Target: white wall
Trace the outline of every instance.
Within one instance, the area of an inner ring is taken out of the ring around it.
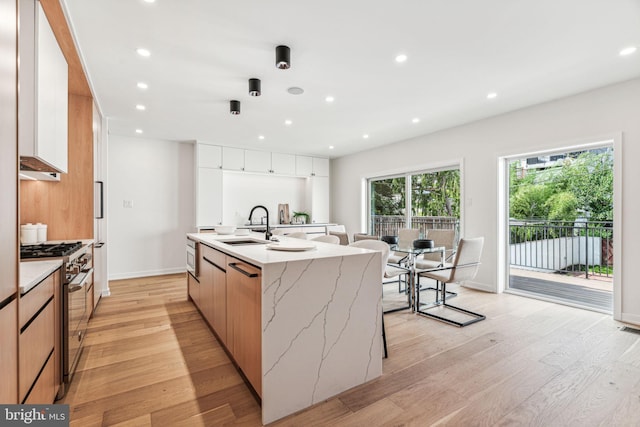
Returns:
[[[251,208],[257,205],[263,205],[269,210],[270,224],[278,224],[278,203],[288,203],[290,214],[294,211],[307,210],[305,196],[306,178],[279,176],[241,172],[223,171],[223,223],[230,225],[242,225],[247,222]],[[256,210],[253,219],[259,221],[265,214],[263,210]]]
[[[107,243],[109,258],[108,273],[109,280],[180,272],[185,270],[185,233],[192,232],[195,219],[194,204],[193,144],[110,135],[108,143],[108,177],[109,181],[108,204],[108,216],[109,226]],[[133,208],[123,208],[123,200],[133,201]]]
[[[622,285],[622,319],[640,325],[640,283],[636,278],[635,262],[640,258],[640,247],[637,242],[640,231],[640,198],[635,187],[640,179],[640,78],[630,81],[569,97],[409,140],[333,160],[331,165],[332,183],[332,222],[346,224],[348,232],[360,230],[362,214],[359,202],[362,198],[362,177],[374,176],[383,171],[403,169],[410,170],[419,166],[452,162],[463,158],[463,230],[466,237],[485,236],[485,248],[482,265],[474,284],[481,288],[496,291],[498,280],[497,238],[498,226],[498,157],[568,146],[578,143],[597,140],[601,136],[622,133],[622,215],[620,253],[616,253],[621,271],[615,272]]]

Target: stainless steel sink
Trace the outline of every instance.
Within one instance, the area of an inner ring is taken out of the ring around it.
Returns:
[[[266,244],[270,242],[261,240],[249,239],[237,239],[235,240],[220,240],[219,242],[233,246],[252,245]]]

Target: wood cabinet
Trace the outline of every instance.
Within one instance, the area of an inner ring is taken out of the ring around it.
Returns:
[[[203,260],[200,281],[200,303],[199,307],[203,315],[224,345],[227,339],[227,305],[226,262],[226,255],[219,251],[211,248],[205,245],[201,245],[201,251],[203,255]]]
[[[39,1],[33,0],[19,0],[20,24],[18,41],[19,47],[19,62],[20,98],[18,104],[20,118],[18,130],[21,162],[27,169],[60,172],[66,173],[68,168],[68,137],[67,128],[68,106],[68,65],[55,37],[48,20]]]
[[[18,332],[17,311],[17,300],[14,299],[0,309],[0,324],[2,331],[0,334],[0,372],[2,372],[2,379],[0,382],[0,402],[7,404],[14,404],[18,403],[17,389],[18,379],[17,371],[18,365],[18,340],[17,336]]]
[[[189,273],[187,273],[188,285],[188,293],[189,297],[198,308],[200,305],[200,284],[199,280],[195,278]]]
[[[60,268],[51,274],[28,292],[20,297],[20,313],[19,324],[20,328],[19,345],[19,398],[21,402],[28,401],[34,403],[47,404],[54,402],[59,384],[59,372],[55,367],[60,363],[59,342],[59,323],[57,323],[59,308],[56,298],[56,287],[60,287]],[[35,395],[31,396],[35,391]]]
[[[0,404],[18,404],[18,304],[17,300],[18,278],[18,223],[16,206],[18,202],[18,173],[17,169],[18,159],[17,126],[17,75],[16,71],[17,49],[16,37],[17,31],[16,12],[16,0],[0,0],[0,9],[2,13],[2,24],[0,34],[0,103],[0,240],[0,302]]]
[[[258,395],[262,396],[262,374],[261,361],[262,355],[261,292],[261,269],[238,259],[227,256],[227,347],[239,367]]]

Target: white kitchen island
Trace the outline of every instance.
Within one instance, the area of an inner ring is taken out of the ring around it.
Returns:
[[[270,249],[265,244],[233,246],[222,241],[247,239],[247,236],[224,236],[207,233],[187,234],[188,238],[206,246],[202,250],[216,250],[215,254],[225,253],[227,260],[238,259],[262,271],[256,285],[261,287],[259,297],[261,328],[260,344],[254,352],[259,359],[261,381],[250,381],[262,402],[262,423],[266,424],[322,401],[348,389],[374,379],[382,374],[381,307],[381,257],[379,253],[362,249],[316,242],[314,249],[302,251],[281,251]],[[232,354],[230,346],[238,345],[238,337],[234,338],[233,307],[229,306],[224,327],[211,326],[220,339],[222,331],[227,337],[221,340]],[[235,283],[226,277],[227,296],[233,295]],[[297,240],[281,238],[283,244]],[[251,238],[261,239],[263,235],[254,234]]]

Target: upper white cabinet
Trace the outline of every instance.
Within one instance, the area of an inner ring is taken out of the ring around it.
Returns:
[[[228,147],[222,147],[222,165],[223,169],[240,171],[244,170],[244,160],[245,150],[236,148]]]
[[[313,173],[312,171],[313,176],[328,177],[329,175],[329,159],[325,158],[321,158],[313,157],[312,164],[313,162]]]
[[[271,160],[271,153],[266,151],[250,150],[245,150],[244,155],[244,170],[246,171],[268,173],[272,173]]]
[[[209,168],[198,168],[196,172],[196,226],[202,227],[218,225],[222,224],[222,202],[223,180],[223,171],[219,169]]]
[[[66,173],[68,160],[67,118],[68,114],[68,66],[39,1],[31,0],[19,0],[19,31],[18,40],[19,62],[19,87],[20,95],[18,103],[19,125],[18,130],[21,169]]]
[[[271,168],[273,173],[287,175],[296,175],[296,156],[292,154],[278,153],[273,152],[271,155]]]
[[[209,168],[220,169],[223,167],[222,160],[222,147],[220,146],[198,143],[197,146],[197,153],[198,167],[205,167]]]
[[[272,152],[260,150],[253,150],[222,146],[197,141],[196,148],[196,164],[200,167],[228,170],[275,174],[305,177],[316,176],[329,177],[329,159],[306,156],[299,156],[292,154]]]
[[[306,156],[296,156],[296,175],[301,176],[329,176],[329,159],[325,158],[321,158]]]

